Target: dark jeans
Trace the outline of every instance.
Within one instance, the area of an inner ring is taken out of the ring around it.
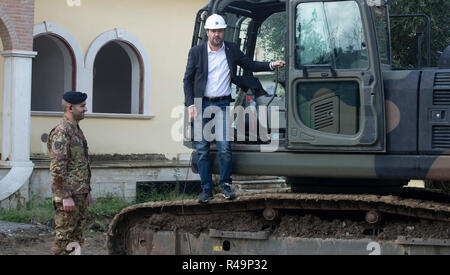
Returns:
[[[212,191],[213,187],[212,174],[211,170],[212,162],[210,151],[210,144],[214,139],[216,143],[219,157],[220,178],[219,186],[225,183],[232,183],[231,175],[232,173],[232,153],[230,141],[227,140],[227,133],[230,134],[231,130],[228,122],[230,121],[226,108],[230,105],[230,101],[226,100],[215,102],[204,100],[202,102],[202,129],[203,131],[209,122],[209,125],[206,131],[207,133],[211,132],[209,126],[213,124],[219,127],[214,127],[213,131],[214,133],[213,138],[206,135],[204,130],[201,139],[197,137],[194,142],[198,155],[198,168],[201,180],[201,185],[202,189]],[[208,114],[212,113],[210,112],[203,113],[211,106],[217,106],[215,110],[219,112],[212,118]]]

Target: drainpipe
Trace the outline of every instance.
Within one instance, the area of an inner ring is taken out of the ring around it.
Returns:
[[[12,50],[0,53],[4,58],[3,97],[2,138],[2,147],[1,162],[2,166],[10,167],[10,171],[4,178],[0,180],[0,203],[24,187],[28,188],[29,180],[33,170],[34,165],[30,160],[30,121],[31,97],[32,60],[37,54],[37,52],[29,51]],[[28,200],[28,196],[24,199]]]

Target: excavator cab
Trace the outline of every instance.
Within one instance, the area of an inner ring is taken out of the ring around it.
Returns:
[[[256,3],[252,1],[211,1],[210,4],[198,11],[197,15],[192,44],[194,46],[207,41],[203,23],[211,13],[219,13],[224,17],[228,25],[225,35],[225,40],[236,43],[245,54],[256,61],[263,61],[279,59],[285,59],[286,17],[286,3],[279,1],[263,1]],[[238,87],[232,83],[232,106],[235,113],[235,118],[233,124],[234,131],[233,146],[245,150],[259,150],[260,145],[270,142],[269,133],[279,139],[279,134],[270,133],[271,125],[271,114],[267,112],[268,106],[277,106],[278,110],[276,121],[277,131],[283,135],[286,127],[285,110],[285,70],[283,69],[278,72],[265,72],[253,73],[238,67],[237,76],[246,79],[247,87]],[[192,148],[192,128],[188,120],[185,129],[185,145]],[[260,119],[257,114],[262,114],[265,119]],[[244,111],[239,113],[239,109]]]
[[[306,0],[286,1],[214,0],[198,12],[192,46],[207,41],[203,27],[203,22],[210,13],[218,13],[224,17],[228,26],[224,40],[237,43],[248,57],[258,61],[270,61],[280,59],[287,61],[285,68],[275,72],[254,73],[240,69],[237,74],[243,77],[255,79],[255,87],[233,87],[234,108],[241,106],[244,110],[242,118],[236,111],[237,121],[244,120],[245,131],[235,121],[233,125],[235,132],[233,143],[233,151],[263,151],[271,146],[269,151],[290,151],[385,152],[384,100],[380,58],[377,43],[377,35],[372,20],[373,8],[383,9],[382,1],[353,0],[349,1],[314,1]],[[192,148],[192,133],[190,124],[186,122],[185,145]],[[342,16],[339,10],[346,10],[346,16]]]
[[[384,127],[384,103],[383,86],[375,32],[371,23],[371,10],[365,1],[289,1],[288,26],[296,26],[289,31],[288,44],[289,57],[287,121],[287,149],[292,150],[313,149],[311,150],[360,151],[384,151],[385,140]],[[340,10],[346,10],[345,16],[341,16]]]

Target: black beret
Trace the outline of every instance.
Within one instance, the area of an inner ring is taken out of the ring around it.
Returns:
[[[69,103],[74,104],[79,104],[85,101],[87,97],[87,95],[88,94],[75,91],[68,91],[63,95],[63,99]]]

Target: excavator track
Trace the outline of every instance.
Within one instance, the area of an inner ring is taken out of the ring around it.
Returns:
[[[301,216],[332,216],[334,221],[339,220],[332,227],[347,223],[341,215],[348,215],[360,217],[359,225],[364,228],[380,232],[385,228],[400,226],[396,221],[405,219],[405,230],[414,231],[421,227],[444,228],[438,230],[438,235],[419,235],[412,239],[401,236],[393,240],[384,240],[389,254],[405,253],[405,247],[433,247],[434,251],[436,246],[442,248],[439,253],[450,253],[450,197],[447,193],[405,188],[403,192],[398,192],[393,195],[353,194],[309,194],[293,193],[288,190],[279,191],[273,190],[255,193],[240,193],[236,199],[231,201],[223,199],[218,195],[207,204],[200,204],[194,200],[151,202],[134,205],[123,210],[111,222],[107,236],[107,247],[110,254],[188,254],[235,253],[242,254],[251,253],[270,254],[275,251],[279,254],[280,247],[285,247],[287,239],[291,242],[285,250],[287,254],[316,253],[325,252],[316,249],[327,246],[319,240],[325,241],[326,236],[315,236],[313,232],[307,232],[309,238],[304,238],[298,231],[306,225],[295,224]],[[312,239],[316,242],[308,251],[304,242]],[[348,242],[344,246],[349,254],[355,251]],[[417,221],[414,225],[406,225],[411,218]],[[236,227],[233,219],[240,219],[240,226]],[[345,238],[347,242],[355,236],[346,234]],[[282,232],[282,226],[289,228],[288,232]],[[359,242],[368,236],[358,236]],[[261,250],[249,246],[267,247]],[[277,250],[271,250],[273,246],[278,246]],[[369,237],[377,239],[376,234]],[[292,247],[292,242],[299,244]]]

